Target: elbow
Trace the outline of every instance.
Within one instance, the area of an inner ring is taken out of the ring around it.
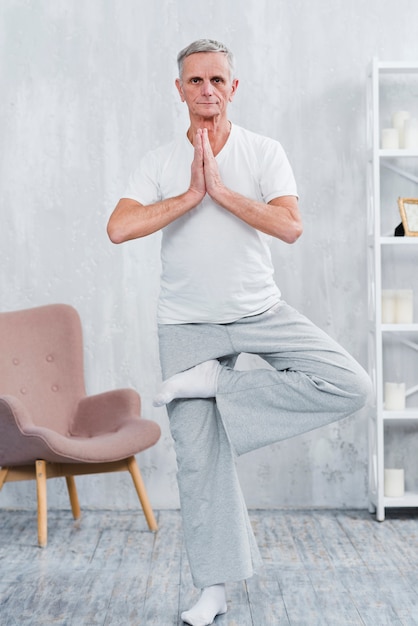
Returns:
[[[299,222],[294,225],[294,227],[290,235],[288,243],[292,244],[296,242],[302,234],[303,233],[303,229],[302,224]]]
[[[109,238],[112,243],[117,244],[123,243],[126,239],[123,235],[123,234],[121,230],[117,228],[109,222],[107,226],[107,234]]]
[[[286,243],[291,244],[295,243],[303,233],[303,228],[301,222],[294,222],[291,226],[287,228],[285,233],[281,232],[282,233],[275,235],[280,239]]]

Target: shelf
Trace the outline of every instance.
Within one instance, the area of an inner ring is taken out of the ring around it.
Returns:
[[[418,323],[406,324],[402,324],[399,323],[395,324],[382,324],[381,327],[382,331],[391,333],[402,332],[418,332]]]
[[[397,236],[399,237],[391,236],[381,236],[380,241],[381,245],[398,245],[402,246],[409,245],[418,245],[418,236]]]
[[[402,410],[395,410],[383,411],[383,419],[386,421],[411,421],[418,420],[418,407],[410,408]]]
[[[406,158],[414,157],[418,157],[418,150],[414,149],[415,150],[403,149],[395,149],[390,150],[386,149],[379,149],[378,153],[379,157],[384,158],[395,158],[408,157]]]
[[[418,63],[412,62],[376,62],[376,67],[380,73],[401,73],[418,72]]]
[[[399,333],[403,334],[410,333],[414,334],[418,332],[418,323],[410,324],[401,324],[397,323],[395,324],[380,324],[380,330],[384,333],[389,335]],[[379,328],[375,320],[370,318],[368,321],[368,332],[375,333]]]
[[[411,246],[418,245],[418,236],[400,236],[396,237],[392,235],[388,236],[380,236],[378,239],[378,243],[383,246]],[[374,235],[368,235],[367,243],[369,247],[374,247],[375,241]]]
[[[418,493],[412,492],[405,492],[405,495],[402,497],[384,497],[383,499],[385,508],[386,507],[398,508],[403,507],[418,507]]]
[[[412,430],[418,432],[418,403],[408,399],[418,392],[417,376],[418,372],[415,357],[418,353],[418,314],[413,318],[415,322],[406,324],[382,324],[381,294],[384,288],[397,290],[394,284],[400,282],[399,289],[408,282],[415,286],[415,270],[418,247],[418,237],[409,236],[395,237],[395,229],[401,221],[401,215],[395,210],[397,196],[418,197],[418,149],[382,149],[381,144],[383,113],[387,114],[395,92],[397,98],[396,102],[402,102],[402,90],[406,90],[408,102],[413,98],[417,103],[418,62],[382,62],[375,56],[371,62],[367,91],[368,108],[367,127],[367,225],[369,309],[368,324],[369,371],[373,382],[375,402],[369,417],[368,429],[369,437],[369,510],[375,512],[378,521],[384,521],[386,508],[418,507],[418,492],[406,492],[402,498],[384,497],[385,446],[390,445],[390,441],[385,443],[386,434],[393,429],[402,440]],[[385,382],[395,367],[409,372],[406,378],[412,386],[406,390],[407,408],[397,411],[385,410],[383,400]],[[396,363],[388,363],[389,350],[395,351]],[[412,475],[406,480],[418,480],[416,472],[411,469]]]
[[[384,506],[388,508],[418,507],[418,492],[410,492],[406,491],[403,497],[393,497],[383,496],[383,502]],[[377,508],[378,504],[378,496],[375,490],[374,490],[369,493],[371,503]]]

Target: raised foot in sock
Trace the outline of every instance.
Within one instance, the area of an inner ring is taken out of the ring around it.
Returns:
[[[153,404],[156,407],[165,405],[177,398],[208,398],[215,397],[217,389],[217,382],[219,373],[220,365],[217,360],[209,360],[189,369],[174,375],[162,383],[160,390],[154,399]]]

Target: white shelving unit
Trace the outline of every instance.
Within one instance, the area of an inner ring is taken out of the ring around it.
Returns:
[[[418,150],[384,150],[380,148],[381,131],[383,127],[381,93],[383,80],[385,85],[403,75],[408,75],[407,80],[416,81],[418,91],[418,63],[381,62],[375,58],[372,62],[368,79],[368,147],[369,151],[368,168],[368,279],[369,291],[368,297],[369,319],[369,370],[375,391],[375,409],[369,418],[369,507],[371,512],[376,512],[376,520],[383,521],[385,517],[385,510],[390,507],[418,507],[418,475],[416,478],[417,492],[406,492],[403,497],[384,497],[385,433],[389,428],[398,428],[416,423],[418,432],[418,404],[401,411],[386,411],[384,405],[385,354],[389,345],[395,342],[399,349],[418,352],[418,323],[406,324],[383,324],[381,307],[382,293],[386,283],[384,257],[389,254],[403,258],[415,259],[417,270],[414,289],[418,294],[418,237],[394,237],[394,227],[402,220],[396,213],[396,205],[389,208],[381,197],[382,181],[388,172],[416,186],[414,197],[418,196]],[[391,211],[390,218],[399,219],[390,232],[384,231],[389,222],[387,210]],[[418,390],[418,385],[412,385],[407,389],[406,396],[414,401],[412,397]],[[415,361],[416,379],[418,384],[418,353]],[[418,312],[415,306],[414,321],[418,319]],[[418,97],[415,108],[418,114]],[[394,189],[394,196],[401,195]],[[412,171],[414,163],[417,169]],[[388,288],[398,288],[392,285]]]

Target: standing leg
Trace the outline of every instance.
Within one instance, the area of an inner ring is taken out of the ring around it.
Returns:
[[[205,399],[173,400],[167,407],[177,456],[178,480],[185,542],[193,580],[196,587],[202,588],[230,581],[241,580],[250,577],[261,564],[260,557],[237,476],[235,455],[213,398]],[[164,378],[192,367],[203,361],[217,358],[231,366],[235,360],[228,337],[224,329],[216,325],[195,325],[163,326],[159,328],[161,361]]]
[[[250,577],[261,562],[239,483],[236,468],[236,460],[214,400],[176,400],[168,406],[171,432],[175,443],[178,471],[177,476],[179,488],[185,542],[193,580],[196,587],[201,588],[223,582],[240,580]]]

